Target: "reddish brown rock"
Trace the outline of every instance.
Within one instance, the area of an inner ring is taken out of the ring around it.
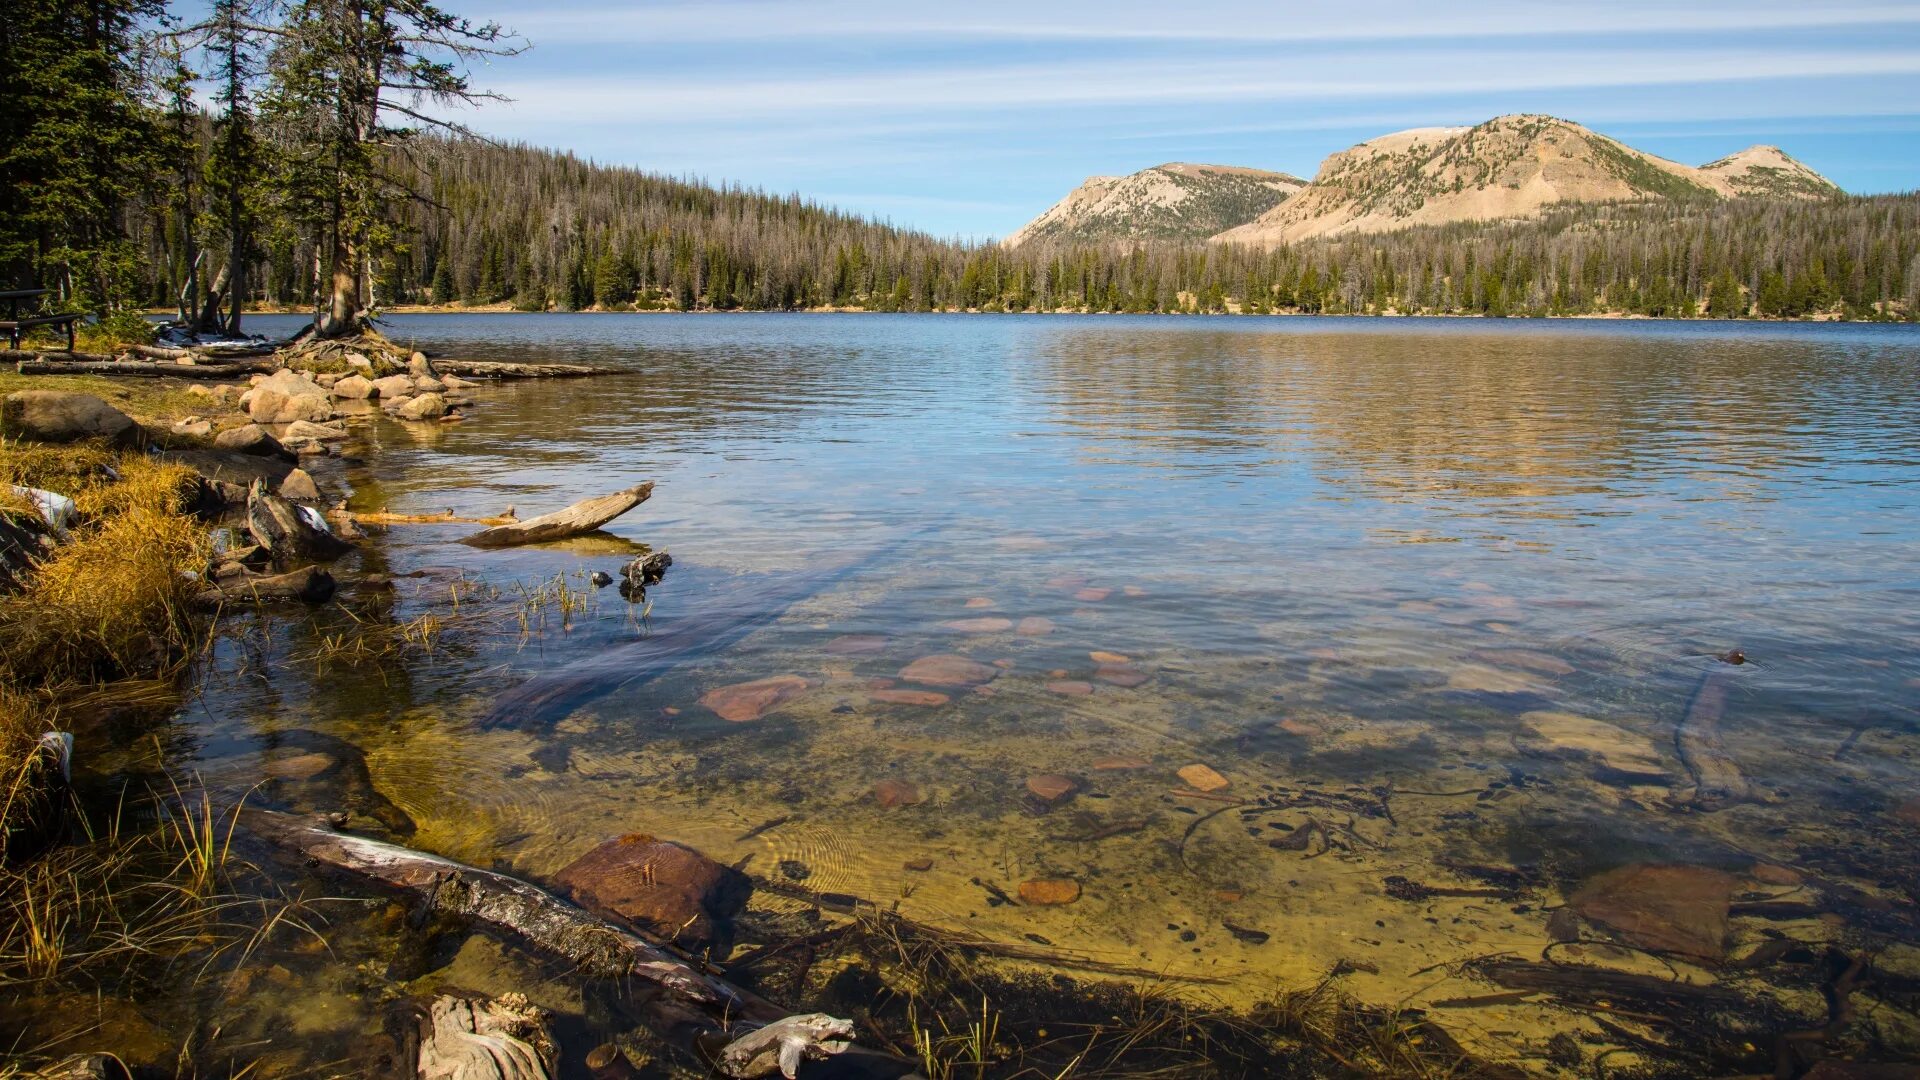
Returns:
[[[1631,945],[1714,961],[1725,959],[1729,909],[1737,879],[1722,871],[1686,865],[1630,864],[1587,879],[1568,899],[1568,907],[1586,920],[1612,930]]]
[[[886,704],[908,705],[933,707],[947,704],[950,700],[948,695],[932,691],[905,689],[881,689],[869,693],[868,697],[873,701]]]
[[[1100,758],[1092,763],[1092,768],[1101,771],[1113,771],[1134,770],[1148,767],[1152,763],[1146,758],[1129,755],[1116,755]]]
[[[1002,670],[1011,670],[1016,666],[1016,662],[1010,658],[1001,658],[993,661],[993,666]]]
[[[1015,633],[1022,636],[1041,636],[1052,632],[1055,627],[1053,621],[1045,617],[1037,616],[1030,616],[1021,619],[1015,626]]]
[[[989,616],[969,619],[951,620],[941,624],[942,628],[955,632],[969,634],[999,633],[1010,629],[1015,625],[1009,618]]]
[[[1132,585],[1123,586],[1122,592],[1125,597],[1132,598],[1142,598],[1148,595],[1146,590],[1140,586]]]
[[[699,699],[699,703],[732,723],[756,720],[777,708],[808,687],[807,679],[792,675],[783,675],[712,689]]]
[[[1224,789],[1230,786],[1230,781],[1206,764],[1195,763],[1177,769],[1177,775],[1193,789],[1203,792],[1212,792]]]
[[[1027,778],[1026,787],[1033,797],[1049,805],[1054,805],[1066,800],[1077,790],[1078,784],[1070,778],[1059,774],[1039,774]]]
[[[925,801],[925,796],[915,785],[903,780],[888,778],[877,782],[872,789],[876,799],[884,809],[893,809],[917,805]]]
[[[1105,587],[1086,587],[1078,590],[1073,594],[1075,599],[1088,603],[1097,603],[1105,600],[1111,595],[1112,589]]]
[[[1069,904],[1078,900],[1082,892],[1080,884],[1076,880],[1062,878],[1024,880],[1017,890],[1022,903],[1034,906],[1053,906]]]
[[[1900,804],[1892,810],[1892,816],[1897,820],[1910,825],[1920,826],[1920,799],[1910,799]]]
[[[1130,664],[1131,660],[1128,656],[1114,652],[1097,650],[1089,653],[1089,658],[1097,664],[1106,665],[1121,665]]]
[[[609,840],[583,855],[556,874],[553,882],[586,909],[627,920],[650,934],[696,952],[710,949],[723,958],[731,944],[732,920],[744,909],[751,891],[750,881],[740,872],[719,864],[685,845],[636,833]]]
[[[334,758],[326,754],[313,752],[267,761],[263,767],[263,772],[272,778],[294,780],[307,780],[330,769],[337,763]]]
[[[979,609],[990,608],[994,606],[994,602],[990,598],[982,597],[974,597],[967,600],[964,605],[968,609]]]
[[[903,865],[903,869],[914,872],[928,872],[934,867],[934,859],[923,857],[905,861]]]
[[[870,655],[882,651],[888,642],[884,636],[876,635],[855,634],[837,637],[823,646],[823,651],[829,654],[845,656]]]
[[[989,665],[956,655],[936,654],[915,660],[900,671],[900,677],[909,681],[938,686],[977,686],[991,681],[999,674],[999,670]]]
[[[1075,680],[1050,680],[1044,684],[1045,689],[1051,692],[1069,696],[1089,696],[1093,691],[1093,686],[1090,682]]]
[[[1322,729],[1317,725],[1304,721],[1289,717],[1278,721],[1277,726],[1282,732],[1299,737],[1312,737],[1322,733]]]
[[[1097,668],[1094,677],[1100,681],[1124,688],[1132,688],[1142,685],[1150,679],[1148,674],[1128,665],[1120,664],[1103,664]]]
[[[1048,580],[1045,584],[1048,589],[1069,590],[1077,589],[1086,583],[1087,579],[1084,575],[1076,575],[1071,574],[1057,576]]]
[[[868,679],[865,684],[867,689],[872,690],[882,690],[891,688],[897,685],[896,680],[885,677],[874,677]]]

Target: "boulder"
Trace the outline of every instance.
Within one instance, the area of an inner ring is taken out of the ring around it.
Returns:
[[[302,469],[296,468],[280,484],[278,494],[281,498],[297,502],[305,502],[318,503],[324,500],[312,476]]]
[[[373,380],[371,384],[372,396],[383,399],[411,395],[413,388],[413,378],[403,375],[395,375]]]
[[[752,890],[744,874],[720,864],[679,843],[635,833],[604,842],[561,869],[554,882],[585,908],[629,921],[642,930],[694,952],[710,950],[724,958],[732,941],[732,921],[744,908]]]
[[[188,417],[172,424],[170,429],[173,434],[194,438],[206,438],[212,435],[212,423],[201,417]]]
[[[264,481],[255,480],[249,491],[246,514],[248,529],[256,543],[270,551],[276,561],[284,565],[299,561],[331,561],[349,552],[352,546],[332,533],[321,513],[311,508],[297,505],[285,499],[268,493]]]
[[[1623,866],[1587,879],[1568,899],[1567,906],[1582,918],[1611,930],[1628,943],[1645,949],[1678,954],[1714,962],[1725,959],[1731,899],[1738,882],[1733,875],[1705,867],[1643,863]]]
[[[464,379],[456,375],[447,374],[439,376],[439,381],[448,389],[455,390],[474,387],[480,384],[472,380]]]
[[[322,388],[330,390],[342,377],[339,373],[322,373],[313,377],[313,381]]]
[[[437,393],[422,393],[403,402],[391,410],[396,417],[403,420],[420,421],[439,419],[447,414],[447,406],[443,397]]]
[[[353,374],[340,379],[331,386],[331,393],[334,398],[346,400],[364,400],[373,395],[373,382],[361,375]]]
[[[408,371],[409,375],[416,378],[423,377],[429,377],[433,374],[429,365],[428,360],[424,353],[416,351],[410,354],[408,365]]]
[[[371,359],[361,353],[349,353],[345,358],[346,364],[351,368],[361,370],[371,370],[374,366]]]
[[[213,438],[216,449],[261,457],[273,457],[288,458],[292,456],[279,441],[257,424],[252,423],[222,431]]]
[[[1071,796],[1078,788],[1077,783],[1069,777],[1058,774],[1039,774],[1027,778],[1026,787],[1031,796],[1040,803],[1050,806],[1063,802]]]
[[[288,425],[285,434],[288,439],[310,439],[322,441],[334,441],[346,439],[349,433],[343,424],[335,423],[317,423],[306,421],[297,421]]]
[[[283,369],[271,375],[245,395],[247,415],[258,424],[287,424],[298,420],[321,421],[328,420],[332,412],[330,395],[325,389],[302,373]]]
[[[94,395],[61,391],[27,390],[8,394],[0,407],[0,432],[10,437],[49,443],[65,443],[102,438],[117,446],[132,447],[144,442],[143,431],[133,419]]]
[[[418,377],[413,380],[413,386],[416,393],[442,393],[448,389],[442,380],[428,376],[424,377]]]

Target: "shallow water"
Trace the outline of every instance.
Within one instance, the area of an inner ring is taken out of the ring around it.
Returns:
[[[471,315],[394,317],[388,335],[445,356],[618,364],[632,375],[487,388],[463,425],[375,425],[324,480],[351,485],[354,509],[523,515],[650,479],[654,497],[607,532],[675,556],[646,613],[582,578],[630,558],[619,541],[482,553],[453,544],[459,526],[398,526],[378,538],[377,568],[407,574],[384,617],[397,624],[437,611],[451,626],[430,655],[359,665],[314,660],[319,632],[285,616],[228,633],[180,730],[195,769],[240,788],[325,734],[364,750],[372,787],[416,822],[415,846],[542,878],[601,840],[632,830],[670,836],[793,888],[856,895],[917,919],[1172,974],[1224,977],[1205,992],[1235,1005],[1348,965],[1347,988],[1366,1000],[1423,1006],[1488,990],[1435,965],[1502,952],[1538,957],[1551,910],[1583,878],[1630,861],[1677,862],[1730,870],[1750,893],[1805,895],[1744,876],[1773,863],[1909,911],[1914,897],[1920,766],[1920,334],[1910,327],[1115,317]],[[1744,800],[1698,800],[1675,731],[1708,676],[1726,685],[1721,747],[1750,787]],[[1446,1011],[1442,1019],[1475,1050],[1507,1057],[1578,1021],[1540,1002]],[[1733,954],[1777,932],[1817,943],[1873,932],[1890,965],[1915,965],[1909,923],[1842,915],[1796,922],[1734,918]],[[644,658],[717,609],[772,619],[655,675]],[[467,608],[519,609],[518,591],[565,574],[590,606],[565,618],[553,603],[468,626],[452,605],[454,567],[473,592]],[[788,674],[807,684],[760,718],[731,723],[699,700],[714,688]],[[1475,866],[1520,869],[1526,897],[1390,895],[1387,878],[1472,891]],[[995,667],[983,685],[926,685],[900,675],[918,657],[954,653]],[[999,904],[992,894],[1038,878],[1074,878],[1083,894],[1061,907]],[[1035,774],[1064,774],[1077,790],[1043,813],[1026,785]],[[1230,785],[1197,799],[1175,771],[1201,762]],[[907,780],[926,801],[884,810],[873,785]],[[537,707],[516,688],[565,678],[568,693]],[[1887,1019],[1890,1041],[1915,1046],[1907,1020]],[[756,905],[804,907],[763,890]]]

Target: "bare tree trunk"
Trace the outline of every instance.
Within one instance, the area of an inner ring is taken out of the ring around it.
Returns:
[[[207,333],[219,333],[223,330],[220,313],[230,281],[230,264],[219,269],[209,286],[194,321],[194,327],[197,331]]]

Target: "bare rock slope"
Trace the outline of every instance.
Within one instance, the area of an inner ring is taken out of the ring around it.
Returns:
[[[1126,176],[1094,176],[1005,241],[1009,247],[1040,239],[1094,243],[1150,239],[1201,240],[1262,215],[1307,185],[1304,180],[1288,174],[1238,167],[1170,162]]]
[[[1530,217],[1553,204],[1656,199],[1773,198],[1819,198],[1841,193],[1835,185],[1773,146],[1757,146],[1699,168],[1644,153],[1569,121],[1543,115],[1510,115],[1470,127],[1416,129],[1382,136],[1328,157],[1311,185],[1256,218],[1213,236],[1215,241],[1264,246],[1324,236],[1388,231],[1413,226]]]

